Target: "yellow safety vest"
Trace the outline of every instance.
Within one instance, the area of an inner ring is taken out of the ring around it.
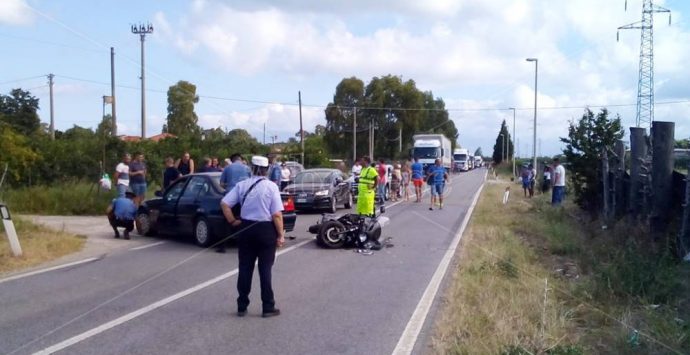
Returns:
[[[378,174],[374,168],[370,167],[365,167],[367,168],[363,168],[360,174],[359,181],[358,190],[365,193],[368,192],[373,192],[374,185],[376,182],[377,177],[378,179]]]

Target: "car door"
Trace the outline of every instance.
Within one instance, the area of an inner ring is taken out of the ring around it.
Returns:
[[[331,183],[333,186],[334,192],[334,196],[336,196],[336,200],[338,204],[345,202],[347,197],[347,189],[345,188],[344,179],[341,173],[334,173],[331,177]]]
[[[209,189],[208,179],[204,176],[192,176],[179,200],[177,207],[176,219],[179,230],[185,233],[190,233],[193,227],[194,219],[201,202],[199,198],[205,196]]]
[[[177,204],[181,195],[182,195],[186,184],[188,180],[186,177],[173,183],[165,192],[163,196],[163,202],[160,206],[160,209],[158,213],[157,224],[158,230],[164,233],[169,233],[177,229],[176,212]]]

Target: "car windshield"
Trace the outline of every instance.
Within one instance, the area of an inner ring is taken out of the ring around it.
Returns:
[[[419,148],[414,148],[414,154],[413,154],[415,158],[436,158],[439,156],[440,150],[439,148],[431,147],[417,147]]]
[[[329,183],[329,177],[332,173],[329,171],[304,171],[300,173],[295,177],[295,184],[322,184]]]
[[[465,154],[455,154],[454,156],[454,160],[459,161],[463,161],[467,160],[467,155]]]

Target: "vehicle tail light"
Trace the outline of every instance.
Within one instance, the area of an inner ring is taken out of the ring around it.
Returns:
[[[295,208],[294,202],[292,197],[288,197],[287,199],[283,201],[284,212],[292,212],[296,209]]]

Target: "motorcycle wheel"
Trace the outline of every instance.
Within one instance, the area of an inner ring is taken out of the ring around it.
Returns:
[[[331,249],[335,249],[340,248],[344,245],[345,241],[344,236],[339,233],[345,230],[344,225],[340,222],[331,220],[323,223],[317,235],[317,244],[325,248]]]

